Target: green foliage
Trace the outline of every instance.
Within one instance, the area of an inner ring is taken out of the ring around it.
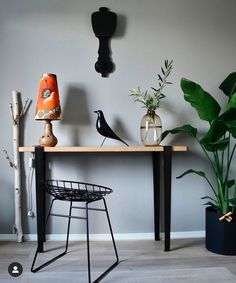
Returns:
[[[189,174],[196,174],[206,180],[210,187],[214,195],[214,199],[209,196],[201,198],[210,200],[205,204],[213,207],[224,214],[230,210],[234,211],[236,207],[236,181],[235,176],[232,180],[229,175],[232,162],[236,148],[235,137],[236,139],[236,72],[235,72],[228,75],[226,79],[221,83],[219,88],[223,91],[227,98],[225,110],[222,110],[220,106],[213,96],[207,92],[199,85],[194,82],[184,78],[181,79],[181,88],[183,92],[184,98],[196,111],[200,120],[207,121],[209,126],[208,130],[202,138],[199,137],[197,128],[190,125],[185,125],[166,131],[162,134],[162,141],[168,134],[187,134],[194,138],[200,146],[205,155],[206,159],[209,163],[213,173],[213,180],[210,180],[205,172],[193,169],[189,169],[178,177],[176,178],[181,178]]]
[[[232,72],[234,73],[229,74],[227,78],[223,81],[219,87],[228,97],[232,96],[235,92],[236,94],[236,72]]]
[[[174,134],[183,133],[189,135],[193,137],[196,137],[197,133],[197,129],[188,124],[186,125],[184,125],[171,130],[166,130],[162,135],[162,141],[168,134],[172,133],[170,134]]]
[[[157,74],[158,82],[158,88],[151,87],[154,93],[150,94],[147,90],[145,91],[141,91],[140,86],[139,88],[130,90],[130,96],[134,98],[134,102],[140,102],[143,106],[141,107],[147,109],[147,111],[155,111],[160,105],[160,100],[164,98],[165,96],[163,92],[164,87],[169,84],[173,84],[167,80],[169,76],[171,73],[173,67],[172,64],[173,64],[173,60],[169,61],[170,60],[165,60],[164,65],[164,67],[161,67],[161,74]]]
[[[218,103],[217,102],[210,94],[203,90],[201,86],[191,81],[184,78],[181,81],[181,87],[184,93],[184,96],[185,100],[189,102],[196,110],[200,119],[208,121],[211,123],[219,114],[221,109]]]

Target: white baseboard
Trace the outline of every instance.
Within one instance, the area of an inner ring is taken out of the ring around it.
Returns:
[[[118,240],[153,240],[154,238],[154,233],[122,233],[120,234],[114,234],[115,239]],[[184,232],[171,232],[171,239],[192,238],[200,238],[205,237],[205,231],[186,231]],[[65,234],[50,234],[45,236],[47,240],[51,240],[58,241],[65,240],[66,236]],[[110,240],[110,235],[108,234],[90,234],[90,240]],[[17,239],[15,234],[0,234],[0,241],[16,241],[16,238]],[[70,234],[70,240],[86,240],[86,235],[84,234]],[[36,241],[37,239],[37,235],[35,234],[25,234],[24,236],[24,240],[27,241]],[[164,235],[165,234],[161,233],[161,237],[163,240]]]
[[[188,238],[204,238],[205,236],[205,231],[186,231],[184,232],[171,232],[171,238],[174,239],[179,239],[183,238],[181,239]],[[164,233],[162,236],[163,237]]]
[[[14,234],[0,234],[0,241],[16,241],[17,240],[17,236]]]

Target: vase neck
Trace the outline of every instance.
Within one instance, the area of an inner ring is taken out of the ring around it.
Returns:
[[[155,113],[155,110],[148,110],[147,113],[149,115],[152,117],[154,117]]]

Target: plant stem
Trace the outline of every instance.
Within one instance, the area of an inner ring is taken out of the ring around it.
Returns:
[[[220,208],[223,213],[226,213],[227,211],[227,209],[226,204],[224,200],[224,196],[222,188],[222,183],[220,179],[218,177],[217,179],[218,190],[219,196],[219,202]]]
[[[219,158],[218,154],[215,154],[214,152],[214,158],[216,162],[216,167],[215,167],[213,162],[210,157],[208,153],[197,137],[196,139],[200,145],[204,152],[211,165],[215,176],[217,180],[218,191],[218,195],[216,192],[213,186],[209,181],[207,178],[207,180],[217,200],[218,205],[221,211],[223,211],[225,210],[224,193],[223,195],[222,185],[222,181],[220,177],[219,179],[219,173],[221,172],[220,167]]]
[[[231,164],[234,153],[236,148],[236,144],[235,144],[232,150],[231,154],[230,155],[228,151],[228,153],[227,156],[228,154],[227,159],[227,163],[226,174],[225,178],[224,185],[227,185],[228,179],[229,171]]]
[[[225,150],[223,150],[221,156],[221,165],[220,163],[221,168],[221,172],[222,180],[224,179],[224,163],[225,155],[224,157]],[[226,134],[224,134],[224,140],[226,138]]]
[[[221,168],[219,158],[218,151],[215,151],[214,153],[215,161],[217,168],[217,172],[219,179],[221,176]]]
[[[197,137],[195,138],[201,147],[203,151],[204,152],[206,157],[210,163],[212,167],[212,169],[215,175],[217,175],[217,171],[215,167],[214,168],[214,164],[211,159],[209,155],[202,144],[201,143],[200,141]]]
[[[218,151],[217,151],[213,152],[213,153],[215,160],[216,166],[216,170],[217,182],[220,203],[222,204],[222,208],[223,212],[227,213],[228,202],[226,201],[227,195],[227,191],[224,186],[221,171],[221,167],[220,165]]]
[[[213,186],[207,177],[204,177],[208,183],[212,190],[215,196],[218,201],[218,204],[220,200],[219,197],[216,192]]]
[[[231,154],[229,158],[228,165],[226,171],[226,175],[224,183],[225,189],[226,187],[227,195],[227,203],[229,207],[229,200],[228,202],[229,197],[228,190],[229,192],[228,183],[228,178],[230,167],[234,153],[236,148],[236,144],[235,144],[232,150]],[[236,187],[234,185],[235,190],[234,193],[236,196]]]
[[[234,181],[234,195],[233,199],[235,200],[236,196],[236,178]],[[232,208],[232,213],[234,214],[235,207],[233,205]]]

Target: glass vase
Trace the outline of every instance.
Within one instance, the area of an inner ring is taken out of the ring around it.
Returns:
[[[160,117],[154,112],[156,111],[148,111],[146,115],[145,114],[141,120],[140,129],[140,133],[142,144],[145,146],[158,146],[161,140],[162,130],[162,123]]]

